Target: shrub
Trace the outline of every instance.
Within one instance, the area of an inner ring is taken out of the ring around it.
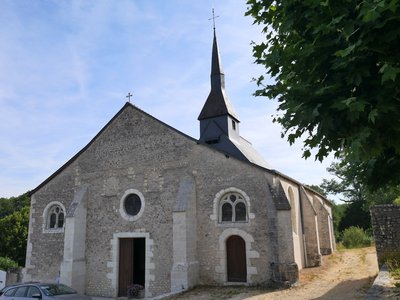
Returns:
[[[359,248],[363,247],[370,246],[372,241],[371,237],[367,235],[367,233],[362,229],[361,228],[352,226],[344,230],[343,235],[343,240],[342,238],[343,245],[347,248]]]
[[[7,257],[0,257],[0,269],[5,271],[10,268],[14,267],[18,267],[18,266],[17,262],[16,262],[11,259]]]
[[[394,279],[399,280],[400,278],[400,250],[391,250],[393,251],[388,250],[382,255],[382,259],[380,260],[385,263]]]

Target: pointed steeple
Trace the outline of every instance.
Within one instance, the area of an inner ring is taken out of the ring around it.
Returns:
[[[260,166],[271,169],[268,164],[257,152],[248,141],[240,136],[239,123],[239,119],[225,91],[225,80],[221,64],[214,23],[214,33],[212,51],[211,74],[211,90],[198,118],[200,122],[200,134],[199,143],[204,143],[220,151],[223,151],[226,155],[231,156],[244,161],[254,163]],[[213,20],[215,20],[214,11],[213,13]]]
[[[238,122],[240,121],[235,111],[226,94],[225,89],[225,80],[224,75],[220,61],[219,51],[217,42],[216,33],[214,27],[214,34],[212,52],[211,75],[211,89],[210,93],[202,110],[198,118],[200,120],[221,116],[225,115],[229,115]]]
[[[215,27],[214,29],[214,34],[212,52],[211,74],[211,89],[218,89],[222,88],[223,89],[225,88],[225,84],[224,75],[220,61],[219,49],[218,46],[216,36]]]

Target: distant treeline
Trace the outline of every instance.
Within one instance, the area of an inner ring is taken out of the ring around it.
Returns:
[[[11,260],[10,266],[12,266],[14,262],[20,266],[24,266],[26,253],[29,220],[30,200],[28,193],[26,193],[17,197],[5,198],[0,198],[0,258],[6,258]],[[4,259],[0,261],[5,261]]]

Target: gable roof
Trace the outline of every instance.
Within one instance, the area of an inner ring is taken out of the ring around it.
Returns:
[[[83,153],[89,148],[106,129],[128,108],[133,108],[139,111],[152,119],[157,121],[165,126],[166,126],[179,134],[193,141],[193,142],[197,142],[197,140],[187,135],[167,124],[161,121],[142,110],[127,101],[125,104],[111,119],[95,136],[95,137],[91,139],[87,145],[85,146],[77,153],[63,165],[58,169],[38,186],[34,189],[28,192],[29,197],[35,193],[59,174],[66,168],[70,165]]]
[[[272,168],[269,164],[263,157],[263,156],[259,154],[249,141],[240,136],[239,140],[231,139],[230,140],[239,150],[249,162],[256,164],[260,166],[268,169],[272,169]]]
[[[70,165],[95,142],[104,131],[128,108],[132,108],[144,114],[148,117],[160,123],[165,126],[184,137],[187,138],[197,144],[200,144],[205,147],[212,150],[223,154],[227,157],[231,157],[229,153],[215,148],[210,145],[201,143],[197,140],[165,123],[130,103],[128,101],[114,116],[89,142],[89,143],[58,169],[34,189],[28,192],[29,197],[35,193],[59,174]],[[292,178],[276,170],[268,168],[264,166],[251,161],[245,161],[232,156],[232,158],[255,167],[263,170],[269,173],[286,179],[292,182],[301,186],[310,191],[319,195],[328,205],[332,206],[332,204],[327,198],[303,184]]]

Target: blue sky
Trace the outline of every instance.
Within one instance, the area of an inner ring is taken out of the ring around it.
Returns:
[[[162,0],[87,0],[83,1],[43,0],[1,0],[0,8],[0,197],[16,196],[36,187],[88,143],[105,124],[116,114],[126,101],[128,92],[133,93],[132,103],[164,122],[195,138],[199,137],[199,125],[197,118],[209,92],[212,36],[211,8],[215,7],[217,35],[226,82],[226,90],[241,120],[240,129],[241,135],[251,141],[273,168],[307,184],[318,184],[330,175],[325,171],[331,160],[322,163],[302,159],[301,143],[291,146],[280,137],[281,127],[273,123],[271,115],[275,113],[277,102],[251,96],[257,86],[250,79],[263,73],[263,69],[253,63],[250,41],[262,41],[261,28],[252,24],[252,18],[243,16],[246,10],[245,1],[231,0],[210,1]]]

